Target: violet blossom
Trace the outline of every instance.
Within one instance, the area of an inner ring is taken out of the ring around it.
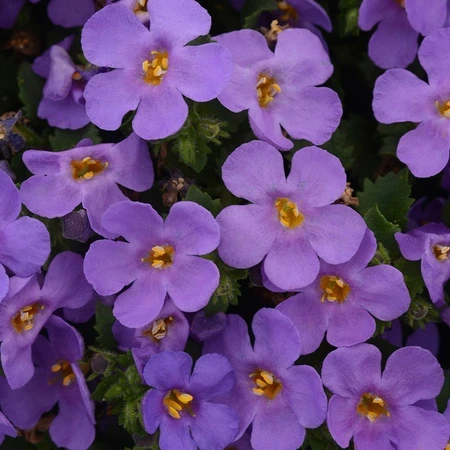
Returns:
[[[221,333],[206,341],[204,345],[204,353],[221,353],[228,358],[235,372],[236,381],[231,392],[218,399],[235,408],[240,417],[239,428],[236,439],[241,437],[250,424],[252,424],[251,439],[252,448],[256,450],[274,449],[281,450],[295,450],[301,446],[304,440],[306,428],[316,428],[322,424],[325,419],[327,402],[319,375],[313,368],[305,365],[293,365],[301,353],[301,339],[296,329],[288,317],[276,310],[264,308],[256,313],[253,319],[252,328],[255,337],[254,346],[251,345],[247,325],[241,317],[236,315],[228,315],[227,326]]]
[[[102,129],[114,130],[120,127],[123,116],[129,111],[136,110],[132,125],[135,132],[145,140],[163,139],[179,131],[188,117],[188,106],[183,96],[198,102],[210,101],[218,96],[230,79],[232,68],[229,52],[220,45],[213,43],[195,46],[185,45],[199,36],[208,34],[212,21],[206,10],[193,0],[151,0],[148,4],[148,10],[151,17],[150,31],[128,7],[120,3],[107,6],[95,14],[85,25],[82,35],[82,45],[85,56],[90,63],[115,69],[95,76],[89,82],[85,91],[86,111],[91,121]]]
[[[431,222],[438,223],[443,223],[443,212],[446,201],[443,197],[437,197],[432,199],[425,197],[421,197],[411,207],[407,214],[408,218],[408,224],[407,229],[408,231]]]
[[[114,304],[114,316],[125,326],[132,328],[139,328],[147,325],[157,317],[161,310],[167,293],[178,309],[187,312],[196,312],[205,306],[219,284],[219,271],[214,263],[199,256],[207,254],[216,249],[220,238],[219,226],[209,211],[194,202],[183,201],[175,203],[170,210],[165,222],[151,205],[137,202],[122,202],[111,206],[103,216],[102,225],[110,234],[121,236],[127,241],[100,240],[92,243],[86,255],[84,268],[86,277],[100,295],[111,295],[119,292],[126,286],[130,285],[127,289],[119,294]]]
[[[107,237],[112,237],[101,225],[102,214],[112,205],[129,199],[120,190],[119,185],[141,192],[152,187],[154,177],[153,166],[148,150],[147,144],[133,133],[118,144],[102,144],[94,145],[88,140],[83,140],[74,149],[58,152],[29,150],[24,153],[23,160],[26,166],[34,175],[21,184],[21,199],[29,210],[38,215],[51,218],[64,216],[72,211],[81,203],[86,210],[91,227],[100,234]]]
[[[343,194],[346,184],[346,174],[338,158],[317,147],[306,147],[294,153],[290,175],[286,178],[281,153],[267,143],[260,141],[252,141],[237,148],[227,159],[222,168],[222,176],[227,189],[237,196],[249,200],[253,204],[228,206],[216,217],[222,231],[218,253],[225,263],[235,268],[249,268],[263,261],[264,272],[272,283],[285,291],[294,290],[309,285],[316,279],[320,268],[319,257],[329,264],[341,264],[353,257],[358,250],[367,228],[362,218],[348,206],[332,204]]]
[[[198,359],[191,375],[191,370],[193,362],[191,356],[186,353],[166,351],[152,357],[145,367],[144,372],[144,378],[146,383],[153,388],[144,396],[142,404],[142,412],[144,425],[147,432],[151,434],[160,429],[159,447],[163,450],[181,449],[186,450],[203,450],[222,449],[234,440],[238,426],[238,418],[233,408],[217,402],[215,398],[228,394],[234,383],[234,376],[232,368],[226,358],[220,355],[212,354],[205,355]]]

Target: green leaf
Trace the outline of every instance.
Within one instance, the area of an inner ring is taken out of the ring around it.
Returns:
[[[408,289],[410,294],[411,298],[414,298],[422,293],[424,289],[424,283],[421,272],[420,261],[409,261],[403,258],[399,258],[394,262],[394,266],[401,271],[403,275]]]
[[[58,151],[70,149],[74,147],[83,139],[87,138],[92,140],[93,144],[98,144],[101,142],[101,138],[99,134],[99,129],[95,126],[93,124],[89,124],[83,128],[76,130],[55,129],[54,134],[49,136],[50,145],[54,151]]]
[[[43,79],[33,72],[31,64],[27,62],[23,62],[19,68],[18,75],[19,97],[23,104],[23,109],[24,115],[29,119],[37,119],[37,109],[42,97],[42,93],[45,82]]]
[[[176,139],[174,149],[180,156],[181,161],[188,166],[192,168],[197,172],[200,172],[205,166],[207,162],[207,154],[211,153],[211,151],[204,141],[198,137],[198,134],[193,126],[190,123],[180,134]]]
[[[196,185],[191,185],[184,199],[184,200],[189,201],[195,202],[202,206],[210,212],[216,217],[222,208],[219,199],[213,200],[209,194],[202,192]]]
[[[401,231],[399,226],[388,221],[381,213],[377,205],[375,205],[366,212],[364,219],[367,225],[374,233],[377,241],[381,242],[387,251],[388,251],[391,258],[395,258],[401,255],[394,237],[394,233]]]
[[[112,333],[112,327],[115,321],[114,317],[112,313],[112,308],[102,304],[101,302],[97,302],[96,309],[96,324],[94,327],[98,334],[96,341],[99,346],[103,349],[110,350],[116,349],[117,345],[114,337]]]
[[[262,13],[266,11],[271,11],[277,9],[276,0],[247,0],[247,1],[242,10],[242,16],[245,18],[244,23],[244,28],[255,28],[257,24],[259,18]]]
[[[383,177],[378,177],[374,183],[367,178],[364,183],[364,191],[358,195],[360,203],[359,208],[359,212],[364,215],[375,205],[377,205],[380,213],[384,216],[386,220],[401,227],[405,227],[407,223],[407,214],[414,199],[410,197],[411,191],[411,187],[408,181],[408,173],[406,169],[396,174],[391,172]]]

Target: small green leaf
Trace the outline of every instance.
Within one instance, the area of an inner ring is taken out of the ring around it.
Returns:
[[[215,216],[220,212],[222,208],[219,199],[213,200],[209,194],[202,192],[196,185],[191,185],[184,199],[184,200],[189,201],[195,202],[202,206],[210,212]]]
[[[420,261],[409,261],[403,258],[399,258],[394,262],[394,266],[401,271],[403,275],[410,294],[411,298],[414,298],[422,293],[424,289],[424,283],[423,278],[421,272]]]
[[[36,119],[38,106],[41,100],[43,88],[45,83],[43,79],[33,72],[31,64],[27,62],[23,62],[20,67],[18,73],[19,96],[24,105],[22,109],[25,116],[29,119]]]
[[[101,138],[99,134],[99,129],[92,124],[89,124],[83,128],[76,130],[55,129],[54,134],[49,136],[50,145],[54,151],[58,151],[70,149],[76,146],[81,140],[86,138],[92,140],[93,144],[98,144],[101,142]]]
[[[99,346],[103,349],[110,350],[116,349],[117,345],[114,337],[112,333],[112,327],[115,321],[115,319],[112,313],[112,308],[102,304],[101,302],[97,302],[96,309],[96,324],[94,327],[98,334],[96,341]]]
[[[242,10],[242,16],[245,18],[244,23],[244,28],[255,28],[257,24],[258,20],[260,16],[263,12],[275,10],[277,6],[276,4],[276,0],[247,0],[247,1]]]
[[[207,162],[207,154],[211,153],[211,151],[204,141],[198,137],[198,134],[192,124],[189,124],[177,137],[175,141],[174,149],[180,156],[181,161],[188,166],[192,168],[197,172],[200,172],[205,166]]]

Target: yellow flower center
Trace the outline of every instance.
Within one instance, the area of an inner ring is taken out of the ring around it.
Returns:
[[[189,394],[173,389],[175,390],[170,390],[163,400],[163,404],[166,408],[168,413],[172,418],[176,419],[180,419],[180,412],[187,411],[192,417],[196,417],[191,408],[191,403],[193,400],[193,396]]]
[[[321,302],[325,302],[325,299],[331,302],[343,303],[347,297],[351,290],[349,285],[341,278],[337,276],[326,275],[320,278],[320,288],[323,290],[323,294],[321,298]]]
[[[37,303],[33,303],[22,308],[11,318],[11,323],[15,331],[20,334],[24,332],[32,329],[34,325],[33,323],[35,316],[46,308],[42,305]]]
[[[380,397],[369,393],[366,393],[362,395],[357,407],[357,412],[363,416],[367,417],[370,422],[374,422],[382,415],[390,418],[390,414],[387,408],[384,400]]]
[[[433,247],[433,253],[436,259],[440,261],[443,261],[448,260],[448,253],[450,250],[450,246],[436,245],[434,246]]]
[[[171,266],[173,261],[174,249],[173,247],[169,245],[163,246],[154,246],[149,252],[147,257],[142,258],[142,262],[149,263],[153,268],[160,269],[166,268]]]
[[[299,226],[303,223],[304,219],[303,214],[299,210],[296,204],[287,198],[277,198],[275,204],[276,208],[278,212],[278,216],[280,223],[284,226],[288,228],[295,228]]]
[[[161,318],[153,321],[151,328],[148,329],[143,332],[143,335],[149,338],[158,343],[166,336],[169,325],[174,321],[173,316],[170,316],[166,318]]]
[[[76,379],[76,376],[73,371],[70,363],[66,360],[62,360],[57,363],[52,365],[51,370],[54,373],[58,375],[47,384],[51,385],[60,381],[64,387],[70,386]]]
[[[450,100],[448,101],[442,102],[436,101],[436,106],[440,114],[445,117],[450,119]]]
[[[446,446],[444,450],[450,450],[450,440],[449,442]]]
[[[254,381],[256,387],[252,388],[253,393],[259,396],[264,396],[271,400],[275,398],[280,392],[282,388],[282,384],[278,378],[272,373],[264,370],[258,370],[248,376]]]
[[[147,12],[147,6],[148,0],[137,0],[136,4],[133,10],[135,14],[136,13],[143,12]]]
[[[162,51],[162,52],[154,50],[155,51],[151,51],[152,58],[150,60],[146,60],[142,63],[142,67],[144,74],[144,82],[157,86],[162,82],[164,76],[168,70],[169,66],[168,51]]]
[[[103,163],[99,160],[95,160],[90,157],[86,157],[81,160],[72,160],[71,164],[72,172],[72,176],[74,180],[90,180],[96,175],[101,173],[108,167],[109,163],[107,162]]]
[[[278,2],[278,8],[281,10],[282,14],[280,17],[280,19],[287,22],[291,20],[297,20],[299,16],[297,10],[286,1],[284,0],[277,0]]]
[[[274,78],[264,74],[259,74],[256,88],[259,105],[263,108],[267,107],[274,99],[277,94],[281,92],[281,89]]]

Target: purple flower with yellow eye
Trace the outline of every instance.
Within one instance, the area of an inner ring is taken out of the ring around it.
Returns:
[[[373,109],[376,118],[379,122],[387,124],[399,122],[411,122],[418,123],[417,127],[407,133],[400,139],[397,149],[397,156],[411,171],[417,177],[430,177],[444,169],[449,159],[450,141],[450,28],[444,28],[426,37],[421,44],[419,51],[419,60],[428,75],[428,83],[421,80],[412,73],[401,69],[393,69],[388,71],[376,80],[374,91]]]
[[[113,314],[123,325],[130,328],[138,328],[146,326],[158,317],[167,294],[179,310],[187,312],[196,312],[205,306],[219,284],[219,271],[214,263],[199,256],[207,254],[216,249],[220,238],[220,233],[218,225],[211,213],[196,203],[185,201],[173,204],[165,222],[151,205],[137,202],[122,202],[110,207],[103,216],[102,225],[108,232],[116,236],[121,236],[127,241],[100,240],[92,243],[86,255],[84,270],[88,280],[100,295],[108,295],[119,293],[125,287],[129,285],[128,289],[120,293],[115,300]]]
[[[87,450],[93,442],[95,435],[95,429],[94,406],[79,361],[83,358],[84,348],[83,340],[76,330],[58,317],[54,316],[46,323],[48,339],[39,335],[33,347],[33,360],[36,366],[35,374],[28,384],[17,390],[10,389],[4,379],[0,380],[0,403],[3,409],[15,426],[21,429],[29,429],[35,427],[44,412],[49,411],[58,403],[58,412],[51,423],[49,431],[53,442],[59,447],[63,447],[69,450]]]
[[[225,107],[234,112],[248,110],[251,127],[256,136],[282,150],[292,149],[294,143],[284,136],[282,128],[294,139],[305,139],[319,146],[327,141],[338,126],[342,115],[342,106],[337,94],[329,88],[315,86],[322,84],[331,76],[333,69],[328,55],[318,37],[304,29],[288,29],[278,35],[275,51],[271,51],[264,36],[256,31],[247,29],[219,35],[213,39],[230,50],[233,58],[234,68],[230,82],[218,98]]]
[[[302,343],[302,354],[313,353],[320,345],[326,331],[328,343],[337,347],[354,345],[365,341],[372,336],[376,328],[375,317],[384,321],[390,321],[402,315],[408,310],[411,300],[401,272],[392,266],[382,264],[371,267],[366,267],[377,251],[377,243],[372,231],[367,230],[358,252],[346,263],[334,265],[321,261],[319,274],[315,282],[296,295],[283,302],[276,308],[290,318],[299,332]]]
[[[444,285],[450,278],[450,229],[442,224],[437,224],[431,223],[415,229],[408,233],[396,233],[395,238],[399,246],[403,256],[408,260],[413,261],[421,260],[421,271],[423,278],[431,299],[435,303],[442,303],[444,300]]]
[[[2,367],[8,382],[12,389],[17,389],[29,382],[35,372],[32,360],[32,346],[40,332],[55,310],[61,307],[75,309],[84,306],[91,298],[93,294],[92,288],[86,280],[82,272],[83,261],[81,256],[71,252],[64,252],[57,255],[50,264],[42,286],[37,275],[33,276],[24,286],[16,286],[22,280],[14,280],[9,293],[0,304],[0,347]]]
[[[263,261],[264,272],[272,283],[285,291],[294,290],[309,285],[316,279],[320,268],[319,258],[330,264],[341,264],[353,257],[358,250],[367,228],[362,218],[349,207],[332,203],[341,197],[346,185],[346,175],[339,159],[327,152],[316,147],[306,147],[294,153],[290,175],[286,178],[281,153],[267,143],[260,141],[253,141],[237,148],[228,158],[222,168],[222,177],[227,188],[236,196],[249,200],[253,204],[228,206],[216,217],[221,229],[221,240],[218,250],[220,256],[226,264],[236,268],[249,268]]]
[[[24,153],[23,160],[26,166],[34,175],[21,184],[21,199],[30,211],[41,216],[51,218],[64,216],[72,211],[81,203],[86,210],[91,227],[97,232],[106,237],[112,237],[101,225],[101,219],[104,212],[112,205],[128,199],[120,190],[119,185],[141,192],[152,187],[154,177],[153,166],[146,143],[133,133],[128,138],[116,144],[103,144],[93,145],[89,140],[83,140],[74,149],[58,152],[29,150]]]
[[[8,269],[20,277],[28,277],[36,273],[45,262],[50,252],[50,236],[44,225],[36,219],[28,217],[18,217],[21,207],[19,192],[10,177],[4,172],[0,170],[0,300],[8,293],[9,279],[5,269]]]
[[[169,298],[167,298],[162,309],[153,321],[142,327],[135,329],[128,328],[122,325],[117,320],[113,326],[112,331],[118,343],[119,349],[123,351],[131,350],[139,373],[142,374],[145,365],[151,356],[168,350],[175,351],[183,351],[189,336],[189,323],[184,315],[173,303]]]
[[[241,437],[250,424],[252,424],[251,443],[254,450],[276,449],[281,450],[295,450],[301,446],[304,440],[306,428],[316,428],[322,424],[326,417],[327,401],[319,375],[313,368],[305,365],[294,365],[301,352],[301,343],[300,336],[289,318],[276,310],[264,308],[258,311],[253,318],[252,328],[255,339],[252,347],[247,326],[242,317],[235,315],[228,315],[227,327],[220,333],[204,343],[204,352],[221,354],[228,358],[235,372],[235,383],[231,392],[217,399],[235,408],[240,418],[239,427],[236,439]]]
[[[446,446],[450,432],[450,425],[444,416],[433,410],[419,406],[418,402],[424,406],[424,401],[433,400],[440,392],[444,382],[443,371],[435,357],[428,351],[418,347],[405,347],[394,352],[388,359],[383,374],[381,370],[381,353],[374,345],[360,344],[352,347],[338,349],[330,353],[324,360],[322,370],[322,379],[325,386],[333,393],[328,408],[327,424],[333,438],[341,448],[347,448],[352,438],[356,449],[406,450],[411,449],[443,450]]]
[[[238,426],[238,418],[233,408],[216,401],[217,397],[227,395],[233,386],[234,380],[233,370],[225,357],[215,354],[205,355],[198,359],[191,375],[192,359],[187,353],[166,351],[152,357],[145,367],[144,372],[144,378],[146,383],[153,388],[144,396],[142,404],[142,413],[144,425],[147,432],[151,434],[160,429],[159,447],[163,450],[181,449],[186,450],[202,450],[223,449],[234,440]]]
[[[215,99],[229,81],[232,68],[229,51],[215,43],[196,46],[185,45],[199,36],[208,34],[212,21],[206,10],[193,0],[151,0],[147,6],[151,18],[150,31],[128,7],[122,4],[113,4],[96,13],[84,26],[82,36],[82,45],[85,56],[92,64],[116,69],[109,72],[96,75],[89,82],[85,90],[86,110],[91,121],[102,129],[114,130],[120,127],[123,115],[132,110],[136,110],[132,125],[135,132],[145,140],[162,139],[179,131],[187,119],[189,109],[183,96],[198,102],[205,102]]]

